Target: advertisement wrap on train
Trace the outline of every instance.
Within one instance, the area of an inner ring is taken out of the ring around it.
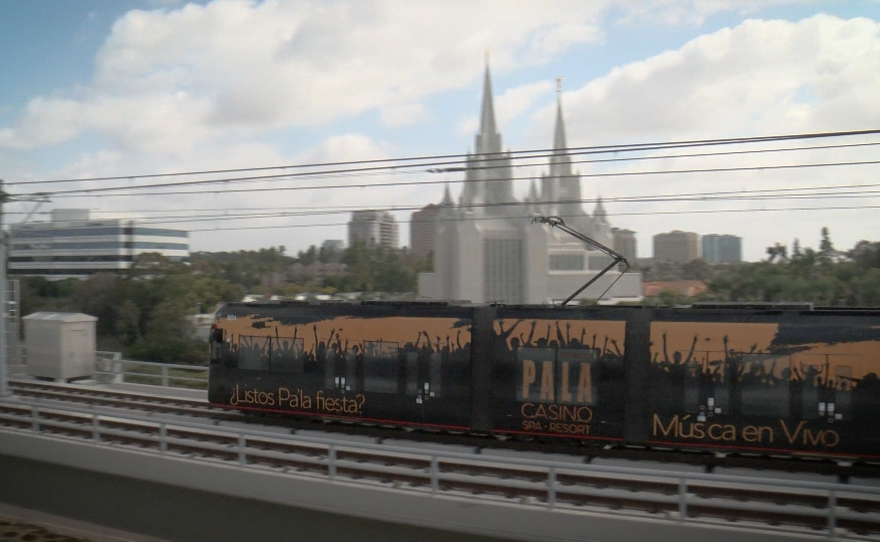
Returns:
[[[879,459],[880,445],[880,311],[866,310],[754,307],[686,308],[513,306],[433,303],[316,303],[228,304],[219,310],[210,336],[211,356],[209,399],[213,404],[242,411],[330,419],[512,438],[539,438],[547,441],[749,453]]]

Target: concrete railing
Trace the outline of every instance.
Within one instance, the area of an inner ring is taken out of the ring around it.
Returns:
[[[520,495],[525,505],[573,511],[586,507],[605,506],[618,513],[624,510],[654,511],[669,521],[679,523],[702,523],[724,519],[764,522],[770,530],[800,528],[814,534],[824,531],[828,539],[871,540],[880,532],[880,487],[686,472],[681,471],[592,465],[369,443],[341,441],[333,438],[281,434],[267,430],[220,426],[181,420],[163,420],[106,409],[51,406],[19,399],[0,411],[0,424],[35,434],[63,435],[100,446],[136,445],[139,452],[175,457],[192,454],[242,468],[266,471],[267,466],[291,469],[334,482],[342,478],[348,483],[374,483],[378,480],[399,482],[396,489],[437,495],[467,492],[475,499],[496,498],[500,495]],[[613,480],[626,480],[630,487],[615,490]],[[728,497],[732,494],[773,497],[744,499]],[[809,506],[800,502],[807,496],[812,500]]]

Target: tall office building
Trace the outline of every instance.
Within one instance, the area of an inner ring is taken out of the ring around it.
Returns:
[[[614,250],[626,258],[630,264],[634,264],[637,256],[637,241],[635,236],[635,232],[627,229],[616,228],[612,228],[613,246]]]
[[[710,234],[702,237],[702,256],[705,261],[709,263],[738,263],[742,261],[741,237],[732,235]]]
[[[410,223],[410,250],[412,254],[421,258],[427,258],[434,250],[434,231],[441,216],[442,204],[429,204],[418,211],[412,212]]]
[[[10,225],[10,233],[8,261],[10,275],[44,276],[51,279],[84,278],[97,272],[121,271],[130,268],[135,258],[140,254],[155,252],[177,261],[189,261],[188,232],[184,230],[152,227],[136,220],[114,219],[92,220],[87,209],[63,209],[52,211],[52,221]]]
[[[513,196],[513,171],[510,153],[502,150],[501,136],[496,126],[489,66],[485,71],[479,130],[475,137],[474,152],[467,155],[463,187],[458,203],[454,204],[447,187],[435,231],[434,244],[434,272],[419,274],[419,295],[421,299],[444,300],[469,300],[473,302],[540,303],[565,299],[608,265],[609,257],[600,251],[588,249],[583,243],[556,229],[531,222],[533,218],[541,216],[559,216],[572,228],[608,247],[613,245],[611,230],[601,198],[597,202],[592,215],[583,210],[579,175],[572,170],[572,161],[567,148],[560,92],[558,96],[553,148],[548,171],[540,178],[540,189],[533,181],[529,197],[522,201]],[[604,298],[639,299],[641,295],[641,274],[633,272],[620,278],[618,270],[614,268],[580,295],[584,298],[598,297],[619,278]]]
[[[383,246],[391,248],[397,248],[399,244],[399,227],[393,215],[389,212],[364,210],[353,212],[348,225],[349,246],[353,246],[357,243],[361,243],[368,247]]]
[[[681,263],[686,263],[699,258],[698,243],[699,235],[693,232],[686,232],[677,230],[668,233],[658,234],[653,237],[654,251],[654,259],[658,261],[665,261]]]

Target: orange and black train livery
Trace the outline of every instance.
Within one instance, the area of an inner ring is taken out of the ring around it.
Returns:
[[[880,459],[880,310],[813,309],[806,307],[753,306],[685,308],[509,306],[417,303],[328,303],[228,304],[219,310],[211,334],[210,402],[232,408],[495,435],[517,435],[673,448]]]

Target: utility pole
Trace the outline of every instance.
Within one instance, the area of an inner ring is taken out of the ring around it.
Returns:
[[[4,181],[0,178],[0,398],[10,395],[8,384],[8,344],[6,314],[7,316],[7,275],[6,271],[7,267],[7,238],[3,226],[3,205],[8,200],[8,195],[3,188]]]

